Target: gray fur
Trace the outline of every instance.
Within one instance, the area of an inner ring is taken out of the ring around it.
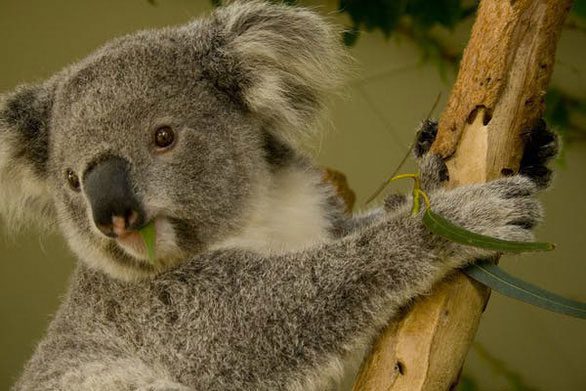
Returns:
[[[328,93],[338,84],[339,71],[347,61],[333,28],[311,11],[255,1],[233,4],[187,26],[142,32],[118,39],[38,87],[25,87],[2,97],[0,123],[0,176],[4,210],[27,209],[50,225],[57,225],[80,260],[67,296],[14,389],[19,390],[226,390],[325,389],[339,378],[351,353],[367,344],[400,309],[458,267],[495,253],[450,243],[429,233],[402,198],[390,199],[386,207],[357,217],[345,217],[332,191],[321,183],[320,173],[296,147],[312,127]],[[65,173],[68,168],[80,174],[108,154],[130,161],[132,186],[150,218],[163,219],[172,234],[159,244],[156,268],[95,228],[83,189],[77,193],[68,186]],[[459,224],[482,233],[512,240],[530,240],[532,227],[540,218],[541,210],[534,198],[535,185],[527,178],[513,177],[489,183],[432,192],[433,209]],[[176,147],[160,155],[152,149],[152,131],[161,124],[172,126],[178,135]],[[425,178],[438,177],[442,161],[426,154],[420,163]],[[282,193],[289,180],[297,191]],[[273,239],[264,242],[254,234],[260,232]]]

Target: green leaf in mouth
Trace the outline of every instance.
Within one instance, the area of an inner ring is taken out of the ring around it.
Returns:
[[[156,263],[155,251],[156,243],[156,230],[154,221],[152,221],[142,228],[139,233],[144,242],[146,249],[148,261],[154,266]]]

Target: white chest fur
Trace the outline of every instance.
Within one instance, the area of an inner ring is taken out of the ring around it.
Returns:
[[[321,179],[318,173],[295,167],[281,170],[271,178],[270,183],[266,184],[255,198],[246,226],[238,234],[213,247],[217,248],[242,248],[262,253],[275,253],[297,251],[327,240],[330,236],[331,223],[328,217],[328,189],[320,183]]]

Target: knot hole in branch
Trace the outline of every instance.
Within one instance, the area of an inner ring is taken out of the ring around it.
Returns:
[[[395,373],[397,373],[400,375],[404,375],[405,373],[405,365],[401,361],[397,361],[395,364],[394,369]]]
[[[478,115],[482,115],[482,123],[484,126],[488,125],[492,118],[492,111],[489,109],[484,105],[477,105],[470,113],[465,121],[469,124],[473,124],[476,119]]]

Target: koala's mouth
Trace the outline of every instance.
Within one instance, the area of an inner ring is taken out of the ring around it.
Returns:
[[[139,232],[135,231],[132,231],[119,234],[116,240],[117,242],[125,251],[138,258],[146,257],[146,246]]]
[[[182,252],[179,248],[172,225],[166,217],[162,216],[158,216],[150,220],[154,222],[156,235],[155,244],[155,260],[180,257]],[[115,240],[119,247],[126,253],[141,261],[147,262],[151,262],[148,257],[146,245],[143,238],[138,231],[125,231],[118,234]]]

